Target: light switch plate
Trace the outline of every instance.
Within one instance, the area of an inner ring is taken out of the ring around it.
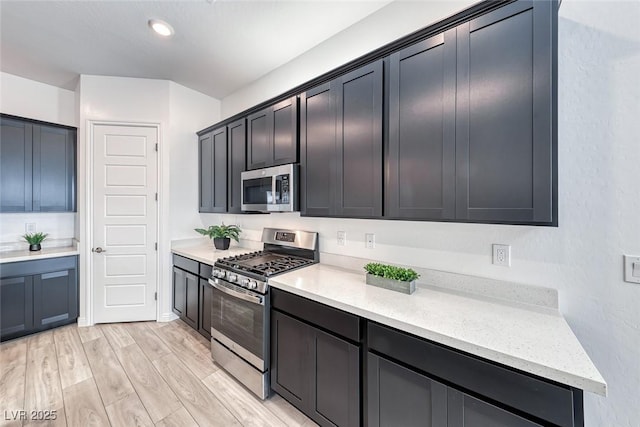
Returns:
[[[365,247],[369,249],[374,249],[375,247],[375,234],[371,233],[366,233],[365,236]]]
[[[338,231],[337,234],[337,245],[342,246],[346,246],[346,232],[344,231]]]
[[[36,231],[36,223],[25,223],[25,232],[28,233],[35,233]]]
[[[634,256],[624,255],[624,281],[631,283],[640,283],[640,256]]]

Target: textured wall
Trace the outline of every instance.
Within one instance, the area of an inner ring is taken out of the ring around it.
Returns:
[[[622,254],[640,255],[640,145],[637,140],[640,132],[640,2],[564,0],[560,9],[559,34],[559,228],[516,226],[301,218],[296,214],[278,214],[253,216],[201,215],[206,225],[222,220],[239,223],[247,230],[245,237],[259,240],[262,227],[272,225],[318,231],[321,235],[320,245],[325,252],[405,263],[429,268],[558,288],[561,310],[588,353],[609,384],[608,398],[585,394],[586,426],[638,426],[640,414],[640,286],[622,281]],[[285,66],[223,101],[223,115],[232,115],[243,100],[258,102],[271,90],[274,82],[282,85],[288,74],[292,86],[299,83],[295,70],[314,67],[323,72],[322,56],[311,51],[300,58],[303,62]],[[512,244],[512,266],[508,268],[491,265],[491,243]],[[347,30],[337,36],[346,51],[367,35]],[[371,251],[364,248],[364,232],[376,232],[377,247]],[[337,230],[347,230],[347,247],[336,246]],[[393,17],[399,19],[403,2],[395,6]],[[389,9],[384,8],[370,18],[377,19]]]

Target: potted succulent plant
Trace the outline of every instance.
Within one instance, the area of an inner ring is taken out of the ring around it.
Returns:
[[[22,236],[26,242],[27,241],[30,244],[29,249],[31,251],[37,251],[41,250],[41,243],[47,238],[48,234],[40,232],[34,233],[28,233]]]
[[[210,226],[206,229],[197,228],[195,231],[205,236],[207,236],[213,240],[215,248],[221,250],[227,250],[229,247],[231,238],[238,242],[239,242],[239,236],[242,230],[236,225],[225,225],[222,222],[222,225],[214,225]]]
[[[421,276],[412,269],[399,267],[377,263],[369,263],[364,266],[366,273],[366,284],[409,294],[415,292],[415,280]]]

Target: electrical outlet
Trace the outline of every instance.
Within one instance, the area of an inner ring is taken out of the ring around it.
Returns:
[[[369,249],[371,249],[375,248],[375,234],[371,233],[366,233],[365,236],[365,247]]]
[[[640,257],[634,256],[624,255],[624,281],[631,283],[640,283]]]
[[[510,267],[511,257],[510,249],[511,251],[510,245],[496,244],[492,244],[493,254],[493,265],[505,266]]]
[[[25,223],[25,232],[28,233],[35,233],[36,231],[36,223]]]
[[[338,231],[337,234],[337,244],[340,246],[346,246],[346,232],[344,231]]]

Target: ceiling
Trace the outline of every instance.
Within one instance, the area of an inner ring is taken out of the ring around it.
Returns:
[[[117,1],[86,0],[80,1],[34,1],[0,0],[0,69],[5,72],[60,87],[73,90],[80,74],[163,79],[170,80],[216,98],[221,99],[275,69],[391,2],[391,0],[365,1],[348,0],[328,1],[319,0],[259,1],[225,0]],[[154,34],[146,24],[151,17],[168,21],[176,31],[173,37],[164,39]]]

